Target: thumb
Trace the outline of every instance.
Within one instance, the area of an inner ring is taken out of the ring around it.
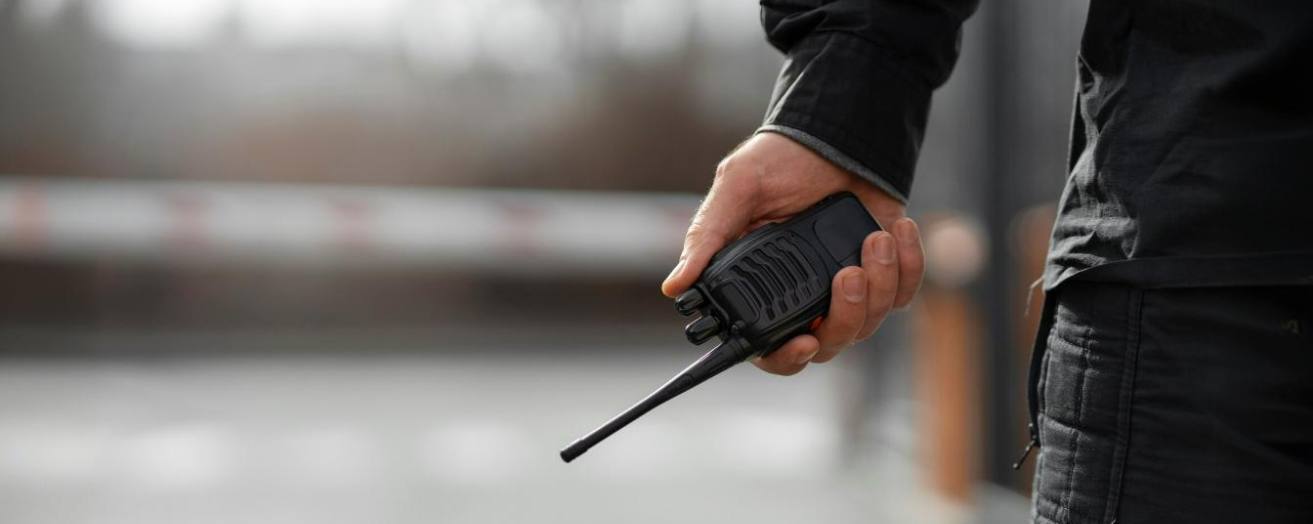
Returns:
[[[722,184],[725,178],[719,178],[700,206],[686,234],[680,260],[661,286],[662,294],[673,298],[687,289],[696,281],[707,265],[710,258],[730,240],[741,234],[751,220],[754,207],[750,201],[751,195],[729,183]]]

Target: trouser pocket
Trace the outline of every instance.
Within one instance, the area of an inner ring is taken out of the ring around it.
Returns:
[[[1034,486],[1034,516],[1037,523],[1108,523],[1115,520],[1127,447],[1137,359],[1141,292],[1133,287],[1090,283],[1068,283],[1045,309],[1048,316],[1033,381],[1036,434],[1041,445]]]

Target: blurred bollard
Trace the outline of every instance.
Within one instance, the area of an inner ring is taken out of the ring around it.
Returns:
[[[920,428],[924,447],[922,451],[931,487],[941,495],[959,502],[969,502],[980,462],[978,445],[981,425],[977,414],[981,396],[979,355],[983,333],[979,311],[966,288],[980,275],[987,258],[984,231],[970,219],[959,215],[928,216],[923,226],[927,263],[926,280],[915,308],[913,331],[917,395],[922,406]]]

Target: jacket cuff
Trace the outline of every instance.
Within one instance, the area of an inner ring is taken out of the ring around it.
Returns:
[[[844,33],[824,32],[810,36],[792,48],[775,87],[770,106],[760,131],[774,132],[788,136],[812,149],[834,163],[864,178],[905,202],[909,196],[916,162],[926,125],[932,86],[902,71],[897,65],[898,61],[872,42]]]
[[[767,124],[759,128],[754,134],[768,132],[783,135],[806,147],[837,166],[880,188],[904,205],[908,205],[908,199],[906,194],[881,176],[846,154],[823,141],[803,131],[780,125]]]

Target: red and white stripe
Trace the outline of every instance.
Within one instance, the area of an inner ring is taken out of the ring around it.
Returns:
[[[334,185],[59,179],[0,177],[0,255],[14,257],[65,258],[127,258],[181,263],[245,261],[355,267],[406,265],[446,270],[540,274],[579,273],[658,275],[669,269],[677,257],[685,229],[698,201],[693,195],[639,193],[415,188]]]

